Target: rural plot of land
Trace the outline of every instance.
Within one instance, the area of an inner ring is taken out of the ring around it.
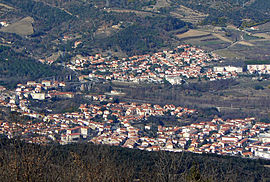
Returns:
[[[215,33],[212,34],[212,35],[218,38],[223,41],[227,42],[232,43],[233,41],[219,34]]]
[[[136,15],[145,16],[150,16],[154,14],[151,12],[146,12],[137,10],[123,9],[106,9],[103,11],[109,12],[124,13],[135,13]]]
[[[176,35],[177,37],[181,39],[192,38],[197,38],[202,37],[211,36],[211,35],[225,42],[227,42],[232,43],[233,41],[225,37],[220,34],[216,33],[210,33],[212,32],[198,30],[190,29],[190,30],[184,33]]]
[[[185,43],[201,47],[206,50],[213,51],[213,50],[226,48],[231,43],[225,42],[211,35],[210,36],[197,38],[189,39],[185,39],[184,41]]]
[[[14,9],[14,8],[5,4],[1,3],[0,2],[0,6],[4,7],[8,9]]]
[[[215,53],[224,58],[234,59],[238,59],[243,58],[243,55],[242,55],[237,52],[233,52],[232,50],[224,49],[220,49],[222,50],[218,50],[212,51]]]
[[[14,8],[10,6],[6,5],[2,3],[0,3],[0,15],[1,17],[7,13],[14,10]]]
[[[31,17],[28,17],[24,18],[6,27],[1,28],[0,31],[4,32],[13,33],[20,35],[30,35],[34,33],[34,32],[33,28],[32,23],[34,23],[34,19]]]
[[[203,46],[205,49],[213,51],[221,50],[223,50],[218,52],[222,52],[222,56],[227,57],[239,57],[238,53],[230,53],[230,51],[226,51],[224,50],[238,45],[240,45],[250,47],[254,46],[253,42],[243,39],[244,40],[234,41],[230,39],[230,38],[226,36],[224,32],[214,32],[209,29],[210,30],[198,30],[192,29],[184,33],[176,35],[176,37],[183,40],[187,43],[188,43],[199,46]],[[266,35],[264,35],[265,37],[266,39]],[[224,53],[223,55],[223,51],[225,51]]]
[[[178,38],[182,39],[189,38],[193,38],[207,36],[211,35],[210,33],[202,31],[191,29],[190,30],[184,33],[176,35]]]
[[[171,12],[171,15],[184,21],[189,22],[195,24],[199,23],[207,17],[209,15],[205,14],[201,13],[202,12],[195,11],[191,9],[181,5],[180,7],[175,10],[176,11]]]
[[[257,37],[264,38],[260,40],[266,40],[264,39],[270,40],[270,35],[266,33],[257,33],[252,35]],[[258,41],[256,40],[255,40],[253,41]]]
[[[236,43],[246,46],[253,46],[255,45],[251,43],[246,41],[239,41]]]
[[[222,34],[213,33],[212,35],[216,37],[225,42],[232,43],[231,46],[233,46],[235,44],[240,44],[246,46],[255,46],[253,44],[247,41],[242,40],[242,41],[233,42],[233,41],[221,35]]]
[[[225,41],[213,35],[212,32],[200,30],[196,30],[192,29],[182,34],[179,34],[175,36],[177,37],[186,43],[198,46],[202,46],[204,49],[212,51],[217,49],[221,49],[225,48],[231,44],[231,42]]]
[[[156,0],[156,4],[151,6],[143,7],[143,10],[157,12],[159,12],[160,7],[161,8],[168,7],[171,5],[166,1],[168,0]]]

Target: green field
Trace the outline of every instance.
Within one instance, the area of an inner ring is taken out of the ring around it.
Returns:
[[[0,30],[0,31],[9,33],[13,33],[24,36],[25,35],[30,35],[34,33],[34,29],[33,28],[32,23],[34,23],[34,19],[30,17],[25,17],[27,18],[24,18],[8,26],[1,29]]]

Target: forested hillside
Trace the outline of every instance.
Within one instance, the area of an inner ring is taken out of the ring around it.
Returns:
[[[228,157],[212,155],[201,155],[189,153],[151,152],[99,145],[85,144],[79,144],[60,146],[44,146],[22,143],[17,141],[2,139],[0,147],[0,181],[20,181],[24,180],[33,181],[124,181],[158,181],[162,182],[191,181],[198,181],[202,182],[211,181],[267,181],[270,177],[270,168],[264,166],[269,165],[269,161],[244,159],[233,157]]]
[[[181,29],[186,30],[189,24],[182,21],[169,15],[161,15],[154,13],[138,13],[130,11],[125,12],[119,11],[108,11],[102,7],[106,6],[103,1],[57,1],[11,0],[13,1],[4,0],[3,2],[14,8],[0,17],[9,21],[18,21],[20,18],[28,16],[34,19],[33,27],[34,33],[27,37],[17,37],[4,32],[0,34],[6,41],[10,40],[18,45],[24,47],[29,51],[37,58],[48,57],[53,53],[69,55],[82,54],[90,54],[96,52],[100,52],[100,50],[114,52],[121,52],[125,55],[141,54],[147,52],[151,52],[161,48],[166,47],[176,40],[172,37],[170,31]],[[76,41],[82,41],[81,45],[75,48],[73,46]],[[66,39],[62,38],[69,37]]]
[[[205,24],[221,25],[225,25],[231,23],[237,26],[241,26],[244,22],[248,21],[252,24],[263,23],[261,22],[269,21],[270,19],[269,11],[270,5],[269,1],[261,0],[217,0],[213,1],[201,0],[184,0],[180,1],[176,0],[171,1],[176,4],[181,4],[195,10],[205,13],[209,15],[202,23]]]
[[[64,75],[65,74],[62,68],[50,67],[52,66],[45,65],[23,55],[24,54],[14,52],[11,48],[2,46],[0,46],[0,78],[1,84],[10,87],[16,86],[17,83],[29,80],[33,80],[44,77],[49,77],[59,75]]]
[[[7,3],[14,7],[16,7],[18,13],[19,13],[25,16],[29,16],[33,17],[36,22],[36,27],[39,28],[35,31],[47,31],[56,26],[60,25],[62,22],[70,20],[73,17],[60,9],[51,7],[41,2],[40,2],[25,0],[17,1],[19,0],[3,0],[4,3]]]
[[[101,52],[105,54],[109,53],[118,56],[127,56],[151,52],[181,43],[175,36],[178,32],[184,32],[196,25],[192,25],[181,20],[182,18],[178,16],[183,10],[183,6],[189,8],[184,10],[204,13],[197,24],[202,25],[208,24],[222,26],[233,24],[242,28],[255,25],[269,21],[270,19],[269,11],[270,5],[268,1],[258,0],[241,0],[235,1],[231,0],[227,1],[223,0],[210,1],[200,0],[184,0],[180,1],[174,0],[168,1],[146,0],[142,1],[124,0],[119,0],[115,1],[105,0],[94,1],[88,0],[71,0],[67,1],[59,0],[4,0],[1,2],[13,8],[6,11],[0,12],[0,18],[12,24],[26,17],[32,17],[34,21],[32,24],[34,33],[28,36],[22,36],[0,31],[0,35],[2,43],[11,42],[13,48],[23,48],[32,54],[33,59],[48,58],[55,54],[54,61],[58,58],[63,61],[72,57],[77,54],[88,55]],[[184,20],[194,18],[193,16],[189,17],[190,12],[185,12],[182,16]],[[76,41],[82,42],[79,46],[73,46]]]

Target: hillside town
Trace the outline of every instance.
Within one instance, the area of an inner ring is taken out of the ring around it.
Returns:
[[[216,80],[237,78],[240,74],[244,74],[243,67],[237,66],[212,66],[216,63],[218,63],[223,59],[217,55],[189,45],[180,45],[172,50],[166,50],[152,54],[140,55],[119,59],[117,59],[109,56],[104,58],[101,54],[85,57],[79,55],[66,64],[66,67],[78,72],[82,72],[79,78],[81,80],[88,80],[97,79],[111,81],[117,81],[139,83],[161,83],[168,82],[173,85],[179,85],[190,79],[207,80],[213,81]],[[246,74],[270,74],[270,65],[264,64],[258,65],[254,65],[247,65]],[[84,73],[89,72],[89,75]]]
[[[221,58],[215,54],[207,52],[201,49],[187,45],[180,45],[173,50],[158,52],[153,54],[139,55],[121,59],[116,59],[109,57],[104,57],[100,54],[86,57],[78,56],[65,66],[75,71],[89,71],[89,75],[81,75],[82,79],[90,79],[96,78],[110,81],[114,80],[126,82],[143,83],[147,82],[150,83],[163,83],[166,79],[171,85],[181,84],[183,80],[196,78],[199,79],[212,80],[210,81],[216,80],[233,78],[237,77],[238,73],[242,73],[243,71],[241,67],[230,67],[230,69],[223,68],[222,71],[208,67],[211,63],[218,62]]]
[[[253,158],[263,158],[270,159],[270,124],[259,122],[254,118],[230,119],[224,120],[218,117],[212,118],[205,122],[193,123],[186,122],[187,118],[197,114],[197,110],[170,104],[160,105],[156,104],[118,101],[113,97],[119,92],[113,90],[108,94],[94,94],[86,96],[91,100],[91,104],[82,104],[74,112],[54,113],[48,108],[47,113],[36,111],[30,107],[30,103],[34,100],[42,102],[53,99],[73,99],[77,93],[65,90],[67,83],[53,80],[42,80],[40,81],[29,81],[25,83],[19,83],[12,92],[1,85],[0,90],[0,106],[8,109],[12,112],[26,118],[23,122],[0,121],[0,134],[13,138],[19,137],[26,142],[46,145],[52,143],[67,144],[79,142],[88,142],[96,144],[103,144],[150,151],[158,151],[162,150],[174,152],[187,151],[197,153],[214,153],[220,155],[229,155]],[[182,45],[171,51],[158,52],[152,55],[140,55],[113,61],[109,58],[103,58],[100,54],[74,60],[65,66],[76,71],[90,70],[90,74],[79,76],[80,81],[95,79],[142,83],[146,82],[155,83],[162,83],[166,81],[173,85],[182,83],[184,79],[201,78],[212,81],[213,80],[234,78],[243,73],[243,67],[225,66],[208,66],[214,62],[218,62],[220,58],[216,55],[188,45]],[[260,73],[267,74],[270,67],[266,65],[248,65],[247,70],[249,74]],[[153,121],[164,117],[175,118],[171,125]]]

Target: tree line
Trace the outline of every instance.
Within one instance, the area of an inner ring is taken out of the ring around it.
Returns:
[[[189,182],[228,181],[264,181],[270,178],[270,169],[263,166],[269,165],[269,161],[259,159],[259,160],[244,159],[237,157],[219,156],[212,154],[204,154],[200,155],[191,153],[176,153],[160,151],[161,152],[149,152],[132,149],[128,149],[103,145],[84,144],[56,145],[51,145],[43,146],[35,144],[29,144],[16,140],[10,140],[2,138],[0,144],[0,177],[1,181],[149,181],[170,182],[185,181]]]

